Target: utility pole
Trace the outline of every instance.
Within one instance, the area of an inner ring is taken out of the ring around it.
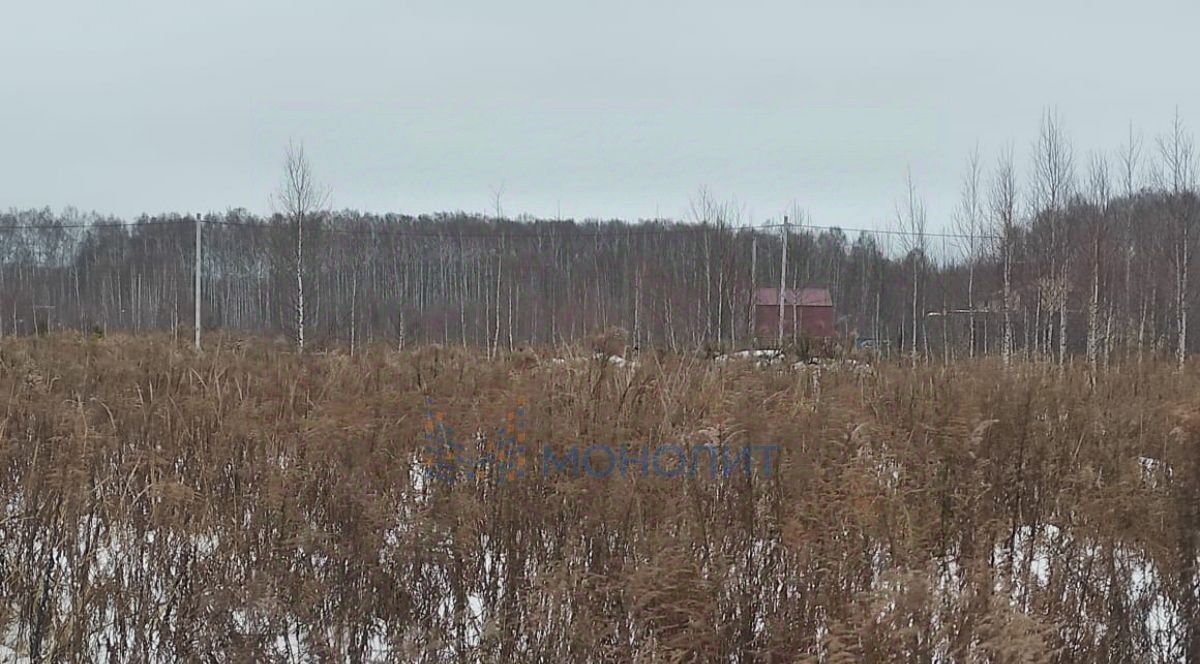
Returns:
[[[194,255],[195,259],[194,270],[194,344],[197,351],[201,350],[201,342],[200,338],[201,330],[201,215],[196,213],[195,222],[195,246]]]
[[[783,348],[784,328],[784,303],[785,299],[784,295],[785,291],[787,267],[787,255],[789,235],[788,228],[788,217],[784,214],[782,229],[783,240],[781,258],[781,268],[780,285],[778,293],[778,347],[781,352]]]
[[[749,336],[753,339],[756,335],[755,322],[756,299],[757,285],[757,242],[758,230],[752,228],[750,232],[752,240],[751,247],[750,293],[751,293],[747,322]]]
[[[792,340],[794,346],[798,337],[801,337],[803,333],[803,314],[804,310],[803,303],[803,286],[796,278],[793,283],[797,286],[796,298],[792,307]],[[803,239],[804,234],[803,227],[803,215],[798,215],[800,230]],[[809,276],[809,264],[806,257],[805,264],[805,273],[806,281]]]

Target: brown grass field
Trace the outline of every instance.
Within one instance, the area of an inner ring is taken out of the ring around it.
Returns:
[[[438,348],[297,354],[270,341],[211,339],[202,355],[166,337],[54,337],[0,340],[0,502],[0,661],[809,662],[1156,662],[1200,659],[1200,375],[1161,363],[1129,364],[1090,380],[1084,369],[1024,363],[1006,371],[994,360],[912,367],[881,363],[870,369],[810,368],[646,354],[625,365],[597,359],[580,348],[513,353],[488,362],[480,352]],[[430,424],[437,435],[450,426],[471,446],[492,445],[488,430],[517,430],[526,447],[564,450],[567,443],[708,446],[780,445],[779,459],[770,472],[592,477],[528,471],[515,479],[487,469],[451,482],[428,473]]]

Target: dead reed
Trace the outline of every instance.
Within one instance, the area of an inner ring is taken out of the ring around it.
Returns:
[[[0,656],[45,661],[773,661],[1158,662],[1199,658],[1200,381],[1195,370],[1177,374],[1165,363],[1115,370],[1097,379],[1026,364],[1008,373],[991,361],[924,367],[876,366],[871,373],[644,354],[635,362],[615,362],[586,350],[513,353],[488,362],[482,353],[439,347],[300,355],[265,341],[221,340],[200,356],[164,337],[57,338],[0,340],[0,389],[6,397],[0,443]],[[768,474],[578,477],[526,465],[523,478],[502,477],[488,469],[449,483],[427,473],[428,421],[481,450],[521,407],[521,441],[536,459],[546,446],[560,454],[570,445],[782,446],[781,460]]]

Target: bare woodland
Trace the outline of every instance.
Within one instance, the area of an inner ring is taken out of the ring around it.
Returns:
[[[685,219],[626,222],[505,218],[499,189],[493,214],[449,213],[419,217],[335,211],[301,146],[290,146],[272,215],[263,219],[238,208],[223,213],[145,216],[131,222],[72,211],[11,210],[0,217],[0,334],[29,334],[41,329],[74,329],[85,332],[188,330],[191,326],[195,219],[203,225],[201,309],[203,329],[282,335],[323,347],[436,342],[496,350],[577,340],[601,328],[624,327],[636,346],[673,349],[750,347],[749,300],[754,285],[822,283],[833,290],[841,335],[886,339],[897,352],[950,359],[985,354],[1046,358],[1060,364],[1077,355],[1092,365],[1170,354],[1179,362],[1196,347],[1187,318],[1196,301],[1188,278],[1197,239],[1197,184],[1193,135],[1178,119],[1162,134],[1147,139],[1131,130],[1122,147],[1107,153],[1077,154],[1056,114],[1047,112],[1024,161],[1013,147],[990,159],[974,152],[966,160],[961,204],[942,233],[932,230],[916,177],[910,172],[890,223],[876,231],[818,229],[793,220],[787,231],[746,218],[743,208],[701,189]]]

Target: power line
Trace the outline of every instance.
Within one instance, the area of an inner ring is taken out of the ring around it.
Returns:
[[[918,233],[896,229],[870,229],[839,226],[826,226],[810,224],[805,224],[801,226],[790,226],[799,229],[810,228],[827,231],[837,230],[847,232],[853,232],[869,234],[899,235],[906,236],[920,235],[933,238],[960,239],[972,239],[981,240],[985,239],[1000,240],[1001,236],[982,234],[971,235],[958,233],[946,233],[928,232]],[[782,228],[784,224],[763,224],[755,228]]]
[[[0,230],[48,230],[85,229],[125,228],[145,226],[168,226],[195,223],[192,219],[173,219],[169,220],[143,220],[131,222],[117,221],[86,222],[63,224],[13,224],[0,226]]]
[[[681,232],[693,232],[714,229],[714,226],[678,223],[674,225],[644,228],[606,229],[584,229],[574,226],[570,228],[557,225],[561,222],[543,222],[555,224],[555,228],[516,231],[508,230],[482,231],[402,229],[396,228],[342,228],[327,226],[318,228],[318,233],[369,237],[376,238],[394,236],[445,239],[549,239],[555,236],[578,237],[616,237],[646,235],[663,235]],[[206,220],[205,223],[237,227],[260,229],[279,228],[272,225],[222,220]]]
[[[585,229],[573,224],[568,228],[553,220],[549,229],[476,231],[407,229],[399,228],[341,228],[330,226],[319,228],[320,233],[378,238],[395,237],[410,237],[440,239],[512,239],[546,240],[557,236],[611,238],[676,234],[680,232],[706,232],[718,229],[736,232],[745,231],[766,231],[782,228],[784,224],[765,224],[741,226],[722,226],[673,222],[669,225],[655,224],[649,227],[609,228]],[[150,226],[172,226],[196,223],[193,218],[160,220],[142,220],[130,222],[89,222],[62,224],[13,224],[0,226],[0,231],[21,230],[35,230],[48,231],[78,229],[136,228]],[[911,236],[922,235],[930,238],[971,240],[1001,240],[1001,236],[986,234],[970,235],[959,233],[934,232],[918,233],[897,229],[874,229],[827,225],[806,224],[794,227],[802,232],[806,229],[898,236]],[[211,219],[203,219],[202,224],[262,230],[279,228],[274,224]]]

